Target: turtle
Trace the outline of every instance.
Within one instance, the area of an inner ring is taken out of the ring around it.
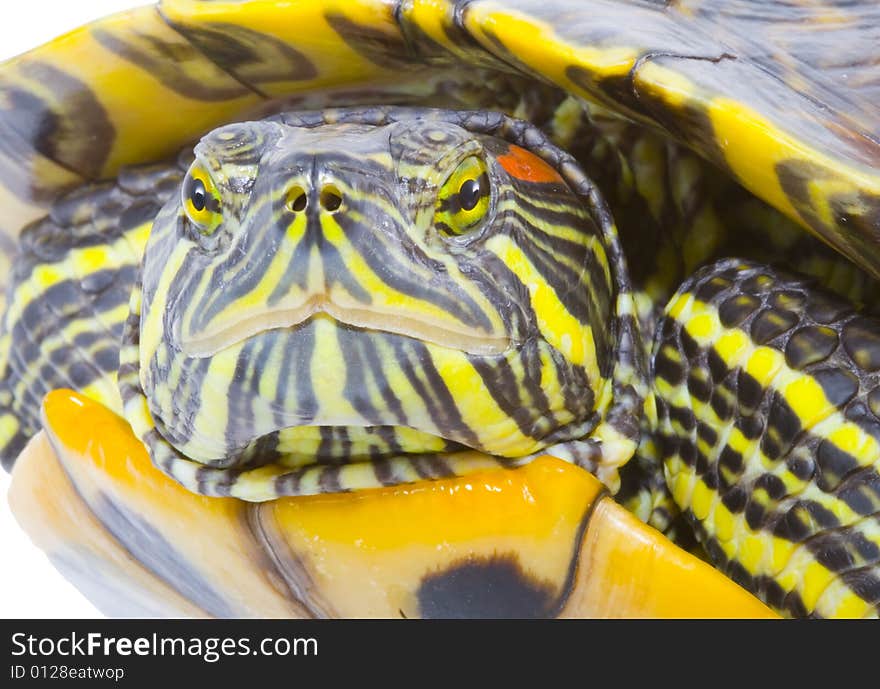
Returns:
[[[0,460],[14,473],[11,500],[18,519],[61,570],[109,613],[262,616],[534,617],[592,615],[876,617],[880,611],[880,321],[875,313],[880,261],[879,9],[870,1],[649,0],[313,0],[168,0],[94,23],[0,65],[0,247],[8,276],[0,335]]]

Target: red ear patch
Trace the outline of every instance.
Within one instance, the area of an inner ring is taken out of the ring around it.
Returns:
[[[536,183],[565,183],[557,171],[537,156],[522,148],[511,144],[507,153],[497,158],[502,167],[513,177],[526,181]]]

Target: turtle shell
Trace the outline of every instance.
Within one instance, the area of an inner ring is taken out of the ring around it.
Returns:
[[[354,98],[400,100],[445,78],[463,80],[476,67],[533,76],[601,104],[627,117],[658,128],[704,155],[752,191],[876,276],[880,276],[880,116],[880,71],[875,52],[880,40],[880,8],[870,0],[827,0],[823,2],[686,0],[675,3],[639,0],[354,0],[325,0],[294,4],[262,0],[166,0],[158,4],[109,17],[0,65],[0,189],[2,248],[11,250],[11,238],[60,194],[87,181],[113,176],[120,166],[162,159],[218,124],[277,106],[279,100],[301,107]]]
[[[20,229],[44,213],[58,197],[88,182],[111,178],[124,166],[164,160],[217,125],[280,110],[365,102],[424,103],[450,82],[469,85],[476,103],[489,75],[548,83],[666,134],[695,150],[756,194],[876,276],[880,276],[880,122],[875,105],[880,99],[880,11],[871,0],[813,2],[609,0],[322,0],[294,4],[271,0],[168,0],[93,23],[0,66],[0,262],[10,259]],[[116,591],[115,601],[146,614],[231,615],[456,615],[493,584],[487,615],[761,615],[768,611],[753,598],[613,505],[584,471],[542,459],[512,473],[478,477],[488,491],[467,510],[445,504],[443,495],[468,492],[475,479],[352,496],[281,500],[259,506],[189,494],[149,466],[144,449],[118,417],[88,400],[54,392],[44,405],[44,427],[17,463],[11,501],[24,527],[70,577],[93,591]],[[391,513],[398,528],[356,533],[344,524],[366,523]],[[444,532],[426,532],[425,513],[438,518],[456,511],[468,519],[446,520]],[[536,495],[542,519],[514,496]],[[518,559],[496,558],[499,543],[507,543]],[[623,545],[640,544],[649,562]],[[448,546],[441,559],[433,555],[439,542]],[[39,499],[49,489],[56,500]],[[688,591],[687,601],[670,591]]]

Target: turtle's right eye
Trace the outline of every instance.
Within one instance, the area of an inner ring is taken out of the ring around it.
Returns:
[[[189,171],[186,176],[182,187],[181,200],[187,218],[201,234],[211,235],[222,222],[222,205],[219,192],[210,176],[205,169],[196,163]]]

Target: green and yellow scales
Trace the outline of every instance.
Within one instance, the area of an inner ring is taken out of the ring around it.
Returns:
[[[0,260],[7,276],[0,346],[0,457],[13,474],[11,505],[24,528],[60,569],[109,613],[232,616],[767,616],[772,608],[784,615],[872,617],[880,610],[880,322],[872,315],[880,267],[880,11],[870,0],[852,1],[412,0],[168,1],[101,20],[0,65]]]

